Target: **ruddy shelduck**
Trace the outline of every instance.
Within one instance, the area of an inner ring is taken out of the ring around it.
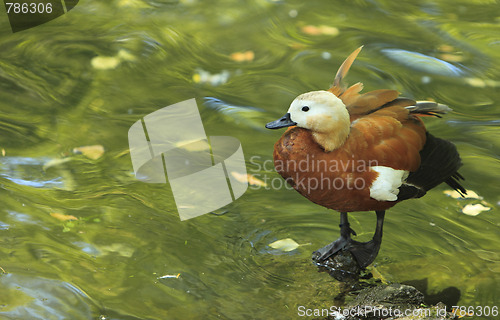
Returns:
[[[380,248],[385,210],[404,200],[422,197],[427,191],[444,182],[462,194],[467,193],[458,181],[464,178],[456,171],[463,165],[456,148],[451,142],[437,138],[428,133],[420,117],[425,116],[439,117],[452,109],[442,104],[399,97],[399,93],[394,90],[378,90],[360,94],[363,86],[360,82],[348,88],[342,85],[342,81],[360,51],[362,46],[351,54],[339,68],[331,88],[325,91],[314,91],[302,94],[293,100],[285,116],[266,125],[270,129],[290,127],[274,145],[274,162],[277,172],[303,196],[315,203],[340,212],[340,238],[313,253],[313,260],[319,265],[325,265],[326,260],[342,250],[349,250],[363,269],[373,262]],[[355,211],[375,211],[377,216],[376,228],[372,241],[360,242],[351,239],[351,234],[356,235],[349,225],[347,213]]]

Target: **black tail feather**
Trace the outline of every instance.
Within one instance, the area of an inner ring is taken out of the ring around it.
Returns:
[[[460,173],[456,172],[456,173],[446,180],[444,182],[450,186],[451,188],[455,190],[463,197],[467,194],[466,189],[460,184],[460,180],[465,180],[465,179]]]
[[[466,189],[460,184],[460,180],[464,180],[463,176],[457,172],[462,165],[461,159],[455,146],[450,142],[433,136],[427,132],[427,138],[426,143],[420,153],[421,159],[421,165],[417,171],[410,173],[407,179],[407,183],[420,189],[427,191],[444,182],[463,196],[466,194]],[[422,195],[426,192],[421,193]]]

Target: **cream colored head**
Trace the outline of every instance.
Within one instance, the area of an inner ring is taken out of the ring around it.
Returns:
[[[327,91],[314,91],[302,94],[295,98],[288,111],[291,121],[295,122],[297,126],[311,130],[316,141],[327,151],[331,151],[341,146],[347,138],[350,128],[350,119],[349,114],[342,100],[332,93]]]

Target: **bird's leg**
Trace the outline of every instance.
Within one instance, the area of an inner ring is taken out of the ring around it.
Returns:
[[[371,241],[365,242],[359,242],[352,240],[349,242],[349,246],[347,248],[353,255],[356,259],[360,267],[364,268],[371,264],[375,259],[378,254],[382,240],[383,230],[383,226],[385,211],[376,211],[377,219],[376,225],[376,229],[373,237]]]
[[[340,236],[337,240],[318,250],[313,253],[313,259],[315,262],[320,264],[338,252],[343,249],[350,251],[355,258],[361,268],[364,268],[372,263],[376,257],[380,248],[382,239],[385,211],[376,211],[377,219],[376,229],[372,240],[365,242],[359,242],[351,239],[351,234],[357,235],[350,227],[347,216],[347,213],[341,211]]]
[[[351,234],[356,235],[355,231],[351,229],[348,221],[348,217],[346,212],[340,212],[340,236],[338,239],[313,253],[313,260],[318,263],[320,263],[324,261],[339,251],[345,248],[352,241]]]

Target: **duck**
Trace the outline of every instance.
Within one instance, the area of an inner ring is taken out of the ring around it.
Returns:
[[[319,266],[327,266],[327,260],[340,252],[349,251],[363,270],[372,263],[378,254],[382,240],[385,211],[402,201],[419,198],[438,185],[445,183],[464,197],[466,190],[460,182],[465,179],[458,171],[463,164],[455,145],[451,142],[431,135],[425,128],[422,117],[441,117],[452,110],[448,106],[432,101],[418,101],[400,96],[397,90],[383,89],[362,93],[363,84],[359,82],[351,86],[346,86],[343,81],[354,61],[363,47],[359,47],[342,63],[329,89],[303,93],[295,98],[284,116],[265,125],[269,129],[288,128],[274,146],[273,156],[275,169],[285,181],[303,196],[316,204],[340,212],[340,235],[338,239],[313,252],[313,261]],[[357,234],[349,225],[348,212],[376,212],[376,225],[372,240],[365,242],[359,242],[351,238]]]

